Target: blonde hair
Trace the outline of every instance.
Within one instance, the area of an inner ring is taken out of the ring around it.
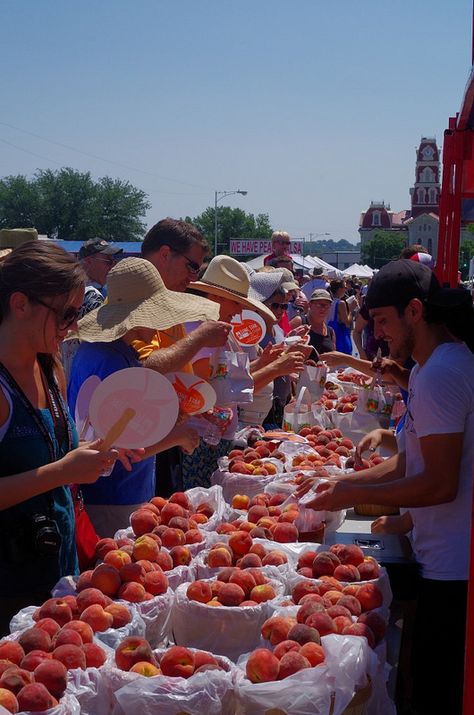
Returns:
[[[284,231],[274,231],[271,238],[272,242],[282,239],[286,239],[290,240],[290,236],[288,232]]]

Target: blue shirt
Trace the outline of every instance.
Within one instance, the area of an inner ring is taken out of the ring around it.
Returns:
[[[100,478],[93,484],[81,486],[85,504],[106,505],[121,505],[136,504],[151,500],[155,493],[155,482],[154,457],[150,457],[132,465],[132,471],[128,472],[118,460],[111,474]],[[89,376],[96,375],[102,380],[114,373],[125,368],[142,366],[134,349],[121,340],[108,343],[81,343],[73,361],[68,389],[68,400],[71,412],[75,413],[76,400],[80,387]]]

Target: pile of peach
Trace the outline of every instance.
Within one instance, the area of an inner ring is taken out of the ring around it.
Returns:
[[[88,623],[78,619],[67,621],[62,625],[49,616],[39,619],[35,626],[22,632],[17,641],[11,640],[0,640],[0,704],[9,712],[29,711],[36,712],[43,711],[55,706],[66,690],[68,670],[75,668],[100,667],[106,661],[106,653],[101,647],[93,642],[93,630]],[[56,616],[58,609],[53,609]],[[62,622],[67,614],[63,614]]]
[[[75,595],[67,595],[61,598],[50,598],[40,607],[36,609],[33,615],[33,619],[36,623],[36,628],[40,627],[54,630],[54,626],[50,622],[56,623],[60,627],[72,627],[79,631],[85,636],[89,633],[103,632],[111,628],[120,628],[128,624],[133,619],[127,606],[115,602],[109,597],[96,588],[86,587]]]
[[[188,548],[183,546],[173,547],[169,553],[161,548],[161,539],[155,534],[150,533],[139,537],[135,540],[123,539],[116,541],[112,539],[102,539],[97,546],[96,554],[104,560],[93,569],[82,572],[77,583],[77,591],[81,593],[85,589],[93,588],[110,598],[117,598],[134,603],[145,601],[166,592],[168,588],[168,578],[164,572],[181,563],[190,563],[191,555]]]
[[[193,651],[181,646],[173,646],[168,649],[159,657],[154,654],[148,641],[140,637],[132,636],[123,640],[117,647],[115,651],[115,661],[118,668],[125,671],[138,673],[146,677],[161,675],[172,677],[190,678],[193,674],[209,670],[224,670],[216,658],[206,651]]]
[[[167,500],[162,497],[154,497],[131,514],[130,521],[135,536],[140,536],[149,533],[156,533],[162,540],[163,545],[171,548],[171,546],[198,543],[204,539],[198,525],[207,523],[214,512],[213,508],[208,502],[203,502],[194,509],[187,495],[182,492],[176,492]],[[168,534],[167,529],[173,530],[174,534]]]
[[[251,568],[245,569],[229,567],[222,569],[215,580],[198,580],[193,582],[188,586],[186,594],[188,599],[214,607],[225,606],[232,607],[239,606],[244,607],[255,606],[275,598],[277,594],[269,579],[257,568]]]
[[[332,390],[325,389],[321,397],[317,400],[316,404],[328,410],[336,409],[340,413],[349,413],[355,410],[358,398],[358,394],[352,393],[349,395],[338,396],[336,392]]]
[[[228,471],[232,473],[260,476],[272,476],[277,474],[277,468],[275,464],[265,460],[271,456],[276,459],[285,459],[282,453],[275,451],[275,444],[269,442],[257,441],[254,447],[248,447],[242,450],[238,449],[233,450],[228,454],[229,462]]]
[[[359,372],[355,372],[339,369],[337,372],[337,379],[341,382],[350,383],[354,385],[360,386],[364,386],[371,383],[372,378]]]
[[[349,583],[376,579],[380,574],[380,567],[377,561],[371,557],[365,557],[363,551],[355,544],[335,544],[330,547],[329,551],[307,551],[300,556],[297,563],[297,572],[307,578],[333,577],[336,581]]]
[[[316,667],[325,662],[325,655],[322,646],[314,641],[306,640],[297,633],[298,626],[293,626],[291,630],[295,632],[295,637],[300,637],[301,642],[288,639],[283,641],[276,646],[273,652],[263,648],[256,649],[251,653],[246,665],[246,676],[253,683],[271,682],[283,679],[303,669]],[[265,628],[265,623],[262,632]]]
[[[235,531],[230,535],[228,543],[222,542],[216,542],[209,551],[205,557],[206,565],[211,568],[228,568],[233,566],[239,569],[258,568],[265,566],[280,566],[288,562],[287,556],[283,551],[275,549],[266,549],[261,543],[253,543],[252,537],[246,532]]]
[[[266,493],[260,493],[249,499],[247,495],[235,495],[232,501],[232,507],[245,510],[245,503],[248,507],[247,520],[239,518],[229,522],[224,522],[217,527],[216,532],[220,534],[228,534],[232,535],[236,532],[247,532],[251,538],[260,538],[269,539],[281,543],[298,542],[299,532],[294,522],[299,518],[299,508],[295,502],[291,502],[280,508],[281,504],[289,498],[284,494],[276,494],[272,496]],[[247,539],[246,543],[251,545],[250,541]]]

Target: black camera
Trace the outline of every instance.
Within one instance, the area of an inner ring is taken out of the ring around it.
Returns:
[[[36,514],[31,517],[31,532],[34,550],[37,555],[48,557],[54,557],[59,554],[61,543],[61,536],[56,522],[45,515],[41,514]]]

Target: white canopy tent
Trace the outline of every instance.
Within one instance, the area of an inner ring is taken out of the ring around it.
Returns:
[[[314,256],[303,256],[299,254],[290,254],[294,264],[298,268],[302,269],[306,272],[311,274],[314,267],[321,267],[326,275],[327,275],[331,278],[343,276],[343,272],[321,259]],[[246,261],[246,264],[256,270],[264,266],[264,256],[262,255]]]
[[[371,278],[374,274],[372,269],[370,267],[362,265],[356,263],[346,268],[343,272],[345,276],[355,276],[359,278]]]

